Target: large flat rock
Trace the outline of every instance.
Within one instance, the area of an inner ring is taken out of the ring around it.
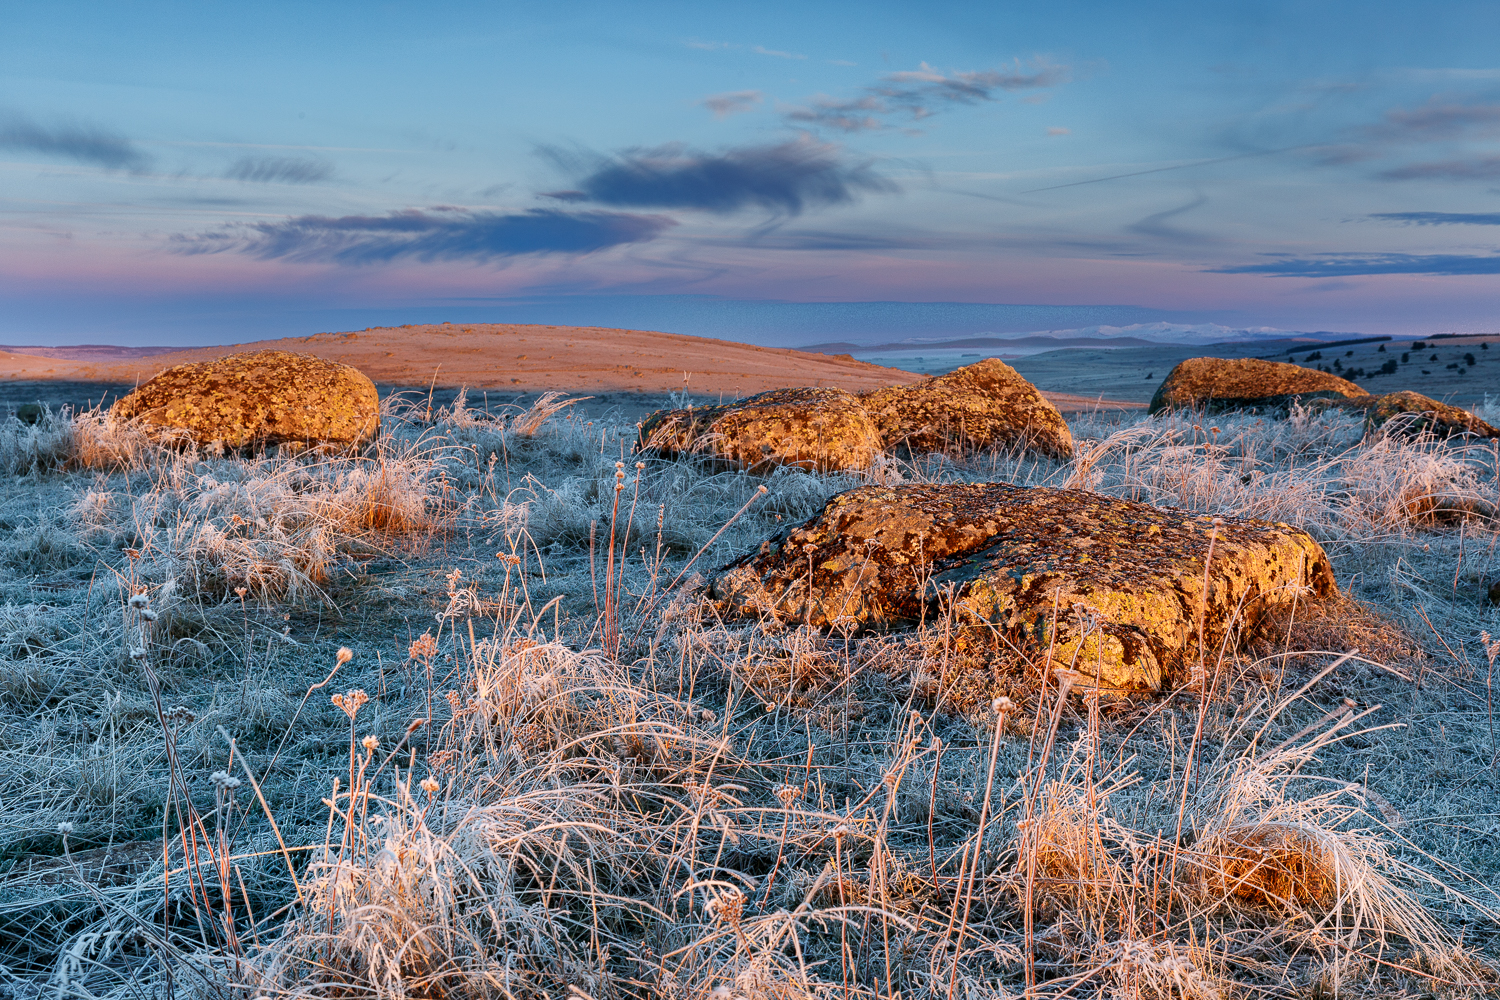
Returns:
[[[859,487],[832,498],[816,517],[782,532],[716,573],[710,591],[729,613],[821,626],[904,628],[939,615],[950,605],[960,625],[989,637],[993,653],[1074,669],[1108,688],[1151,691],[1202,655],[1210,662],[1295,599],[1323,600],[1337,593],[1329,560],[1312,536],[1286,524],[1200,515],[1080,491],[984,484]]]

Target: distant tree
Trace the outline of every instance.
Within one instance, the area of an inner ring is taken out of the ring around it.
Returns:
[[[1346,351],[1345,357],[1351,357],[1355,354],[1353,350],[1348,350],[1350,351]]]
[[[1380,367],[1380,372],[1384,374],[1393,374],[1397,372],[1399,367],[1398,362],[1394,359],[1389,359]]]
[[[1386,353],[1386,345],[1382,344],[1378,348],[1378,352],[1382,353]]]
[[[1402,364],[1409,363],[1409,353],[1403,352],[1400,359]]]
[[[1413,350],[1417,350],[1418,351],[1427,349],[1424,341],[1415,341],[1411,346]]]
[[[1439,356],[1435,353],[1430,356],[1429,361],[1437,361]]]
[[[1473,353],[1466,353],[1464,356],[1465,365],[1472,366],[1478,362]]]

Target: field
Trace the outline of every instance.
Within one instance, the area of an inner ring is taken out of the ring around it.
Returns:
[[[378,454],[352,459],[217,456],[161,448],[89,412],[0,427],[0,996],[808,998],[1487,996],[1500,989],[1500,747],[1493,702],[1500,613],[1488,596],[1499,574],[1500,451],[1487,444],[1371,436],[1347,414],[1149,418],[1137,411],[1069,414],[1079,456],[1064,464],[1004,452],[887,460],[868,473],[754,475],[634,454],[635,412],[579,409],[554,396],[483,411],[463,396],[388,398]],[[1311,608],[1237,652],[1220,652],[1158,699],[1079,698],[1048,662],[1015,664],[1013,693],[974,714],[953,709],[942,620],[911,636],[840,634],[721,618],[701,585],[712,570],[856,484],[990,480],[1087,488],[1162,505],[1292,522],[1324,544],[1349,600],[1330,613]]]

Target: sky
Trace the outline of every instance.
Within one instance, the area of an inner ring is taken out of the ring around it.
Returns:
[[[787,344],[1171,322],[1392,334],[1500,330],[1500,3],[1258,2],[682,3],[77,3],[0,3],[0,343],[208,344],[409,322],[530,322],[640,327]]]

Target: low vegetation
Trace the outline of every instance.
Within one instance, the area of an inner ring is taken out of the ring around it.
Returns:
[[[1078,450],[1067,463],[1006,451],[880,460],[861,474],[747,473],[634,453],[635,427],[548,396],[530,409],[478,410],[387,400],[380,446],[366,457],[212,456],[154,443],[95,412],[0,426],[0,996],[774,998],[1486,996],[1500,989],[1500,762],[1494,708],[1500,452],[1492,445],[1366,433],[1357,415],[1293,410],[1291,417],[1097,414],[1069,421]],[[1148,700],[1083,696],[1046,660],[1027,664],[1023,693],[959,715],[945,700],[938,642],[724,619],[702,590],[703,575],[857,484],[987,480],[1084,488],[1160,505],[1287,521],[1321,541],[1350,600],[1339,615],[1291,622],[1244,653],[1208,661],[1182,688]]]

